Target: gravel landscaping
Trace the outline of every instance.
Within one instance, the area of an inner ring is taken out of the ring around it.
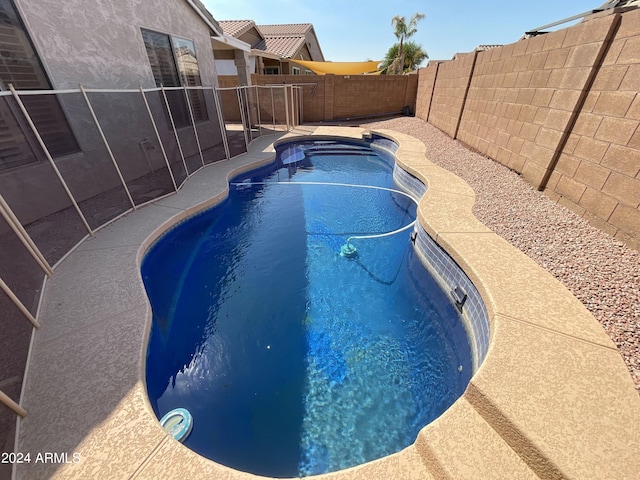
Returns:
[[[426,146],[429,160],[460,176],[473,188],[476,194],[476,202],[473,210],[476,217],[555,276],[581,301],[601,324],[617,346],[628,368],[637,390],[640,394],[640,252],[627,247],[609,235],[597,229],[573,212],[559,205],[524,181],[514,172],[492,160],[468,149],[439,130],[420,119],[412,117],[401,117],[380,121],[360,123],[362,127],[369,129],[389,129],[411,135],[421,140]]]

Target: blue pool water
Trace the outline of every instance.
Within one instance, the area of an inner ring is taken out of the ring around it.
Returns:
[[[470,345],[457,311],[416,257],[408,230],[388,237],[351,240],[359,255],[351,260],[339,254],[348,237],[392,232],[414,221],[416,204],[403,195],[385,190],[356,187],[364,184],[394,189],[391,155],[360,142],[315,142],[281,145],[275,165],[234,178],[228,200],[188,220],[166,233],[148,252],[141,270],[154,313],[149,342],[146,373],[149,399],[158,418],[174,408],[185,407],[192,413],[194,425],[185,445],[205,457],[240,470],[273,477],[305,476],[343,469],[399,451],[414,442],[420,429],[440,415],[463,393],[472,373]]]

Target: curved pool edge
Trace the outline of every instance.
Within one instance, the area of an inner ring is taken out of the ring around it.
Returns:
[[[377,132],[399,143],[397,163],[429,186],[417,212],[423,228],[442,245],[472,279],[486,303],[492,328],[489,353],[464,394],[445,414],[421,430],[415,444],[393,455],[348,469],[315,477],[325,479],[372,478],[554,478],[563,476],[581,478],[632,478],[639,469],[638,434],[632,427],[640,416],[640,402],[618,352],[595,319],[557,280],[473,217],[474,192],[457,177],[427,160],[422,143],[409,136],[386,130]],[[99,471],[101,478],[190,478],[211,477],[227,479],[262,478],[233,470],[199,456],[164,433],[150,407],[144,387],[144,361],[151,314],[139,274],[135,284],[136,307],[128,310],[139,317],[119,324],[137,345],[137,353],[125,394],[111,400],[116,405],[104,420],[84,427],[86,433],[72,449],[82,455],[81,463],[56,466],[51,478],[88,478]],[[139,270],[144,253],[164,231],[197,211],[225,199],[228,185],[216,184],[214,192],[207,179],[214,168],[225,171],[226,179],[273,160],[272,136],[252,142],[249,154],[206,168],[188,180],[179,193],[128,215],[86,242],[63,263],[63,273],[84,258],[113,250],[110,238],[118,238],[140,219],[144,228],[128,243],[119,238],[118,253]],[[38,446],[39,430],[52,428],[36,421],[51,408],[45,395],[38,399],[37,369],[47,373],[46,355],[36,355],[30,368],[26,401],[30,416],[23,420],[19,447],[42,452],[70,447],[62,441],[57,449],[45,443]],[[304,128],[298,134],[331,135],[361,139],[364,129],[326,127]],[[46,333],[48,323],[43,320],[43,331],[36,336],[36,349],[53,345],[60,337]],[[18,478],[34,478],[35,464],[18,467]],[[62,279],[54,279],[53,294],[47,285],[47,302],[55,302]],[[120,276],[118,281],[132,281],[120,267],[108,273]],[[91,374],[97,367],[89,363],[83,367]],[[111,355],[118,355],[121,349],[110,347]],[[122,429],[125,422],[136,427]],[[76,402],[91,403],[80,398]]]
[[[388,130],[376,131],[399,143],[396,162],[428,186],[420,202],[418,216],[423,227],[466,272],[483,297],[491,326],[491,338],[488,354],[460,400],[443,415],[420,432],[415,446],[429,464],[437,464],[453,478],[563,478],[632,478],[640,468],[640,435],[633,425],[640,416],[640,401],[620,354],[604,329],[568,289],[532,260],[489,229],[472,215],[475,193],[462,179],[429,161],[423,144],[413,137]],[[609,456],[615,450],[615,460]],[[469,460],[460,462],[463,455]]]

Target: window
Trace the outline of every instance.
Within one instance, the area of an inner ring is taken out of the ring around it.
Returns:
[[[279,73],[279,67],[265,67],[265,74],[268,75],[278,75]]]
[[[195,53],[195,48],[194,43],[190,40],[182,39],[177,37],[173,37],[173,41],[175,56],[181,80],[184,86],[202,86],[201,81],[198,64]]]
[[[301,68],[296,67],[292,67],[292,74],[295,75],[300,75],[301,70],[299,69]]]
[[[10,83],[18,90],[50,90],[51,86],[25,28],[11,0],[0,0],[0,90],[7,90]],[[23,102],[51,155],[55,157],[79,151],[79,147],[65,115],[55,95],[21,96]],[[12,99],[1,99],[0,104],[0,171],[38,161],[44,159],[38,157],[39,148],[35,148],[36,142],[31,130],[23,120],[22,115]]]
[[[309,70],[310,69],[305,69],[305,75],[313,75],[313,71]]]
[[[202,86],[200,74],[193,41],[172,36],[174,48],[174,52],[182,85],[190,87],[198,86]],[[187,90],[195,122],[200,122],[208,120],[208,118],[203,90]]]
[[[148,30],[141,29],[144,42],[156,85],[169,87],[184,86],[188,87],[195,86],[202,86],[200,74],[193,41]],[[179,91],[167,91],[167,98],[176,127],[181,128],[191,126],[191,121],[186,103],[184,94]],[[203,92],[199,90],[187,90],[195,122],[208,121],[208,116]]]
[[[176,87],[181,86],[173,56],[171,44],[169,36],[143,29],[141,29],[147,53],[152,70],[156,86]]]

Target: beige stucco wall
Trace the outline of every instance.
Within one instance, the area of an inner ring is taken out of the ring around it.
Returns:
[[[194,40],[203,86],[215,86],[215,68],[209,28],[185,0],[174,0],[163,2],[149,2],[142,0],[97,0],[90,3],[80,0],[66,0],[59,2],[45,2],[38,0],[16,0],[16,4],[49,77],[55,89],[76,88],[80,83],[89,88],[136,88],[140,85],[151,89],[155,84],[144,45],[140,28],[145,28]]]

